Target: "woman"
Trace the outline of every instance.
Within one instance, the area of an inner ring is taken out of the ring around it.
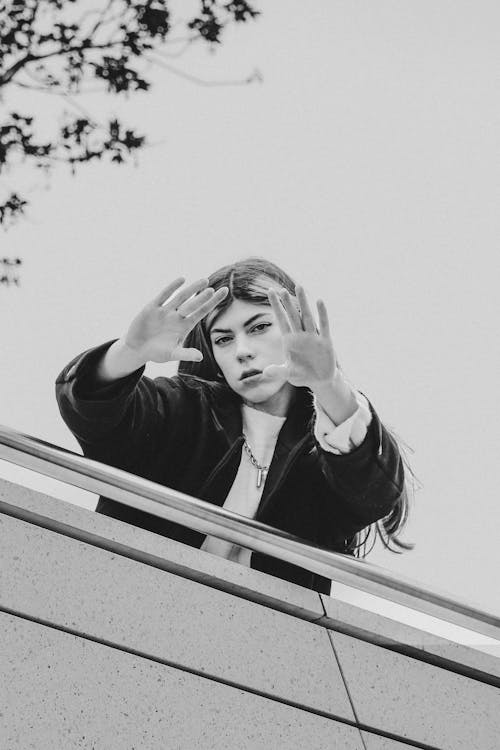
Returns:
[[[181,289],[185,278],[176,279],[139,313],[121,338],[85,352],[70,363],[58,377],[56,390],[60,412],[86,455],[284,530],[334,551],[358,553],[374,523],[386,546],[409,547],[396,539],[408,512],[404,468],[397,445],[364,395],[353,390],[342,375],[333,346],[325,304],[318,300],[319,328],[304,292],[281,268],[261,258],[252,258],[221,268],[209,277]],[[330,580],[292,565],[205,535],[105,498],[99,498],[97,511],[324,593],[330,593]],[[143,375],[146,362],[180,361],[176,377],[150,379]]]

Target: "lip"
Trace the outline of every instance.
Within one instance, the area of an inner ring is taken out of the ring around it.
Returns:
[[[245,375],[245,373],[240,377],[240,381],[245,382],[250,381],[254,381],[254,380],[262,375],[262,372],[257,370],[251,370],[247,372],[251,373],[253,374]]]

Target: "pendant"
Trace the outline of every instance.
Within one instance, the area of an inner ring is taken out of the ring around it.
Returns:
[[[262,483],[262,478],[266,479],[265,478],[267,474],[267,469],[263,468],[258,468],[257,481],[257,488],[261,488],[260,487]]]

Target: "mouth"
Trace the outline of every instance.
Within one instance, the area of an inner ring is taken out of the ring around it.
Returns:
[[[261,371],[260,371],[256,369],[252,369],[245,372],[240,376],[240,380],[243,381],[251,380],[255,379],[262,374]]]

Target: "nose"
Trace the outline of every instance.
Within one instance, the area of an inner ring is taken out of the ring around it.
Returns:
[[[254,358],[254,354],[247,337],[245,336],[241,336],[237,338],[236,345],[236,357],[239,363],[241,364],[245,362]]]

